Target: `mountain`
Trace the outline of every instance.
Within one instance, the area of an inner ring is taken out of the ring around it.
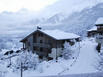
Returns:
[[[79,12],[85,8],[87,8],[92,7],[99,3],[103,2],[103,0],[58,0],[53,4],[48,6],[44,9],[42,10],[41,15],[43,12],[43,17],[47,17],[45,16],[49,17],[53,16],[55,14],[61,13],[65,14],[69,14],[68,15],[74,12]]]
[[[80,35],[84,35],[82,36],[86,35],[87,30],[91,28],[95,25],[96,20],[100,17],[103,17],[103,12],[102,14],[103,10],[103,3],[100,3],[90,8],[86,8],[83,10],[79,12],[75,12],[70,15],[69,15],[65,17],[64,18],[63,20],[58,22],[60,24],[57,25],[56,23],[56,26],[52,26],[49,28],[53,29],[57,28],[65,31],[76,33]],[[56,22],[56,18],[54,16],[50,18],[54,18],[50,20],[55,20]]]

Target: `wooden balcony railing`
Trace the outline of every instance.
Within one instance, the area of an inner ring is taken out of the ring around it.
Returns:
[[[45,48],[50,48],[51,47],[50,44],[42,43],[34,43],[34,46],[37,46]]]
[[[48,53],[47,52],[43,52],[37,51],[36,53],[40,55],[38,56],[47,56]]]

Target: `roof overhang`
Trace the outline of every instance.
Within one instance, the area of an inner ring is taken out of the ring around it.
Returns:
[[[33,32],[21,40],[19,41],[22,42],[26,41],[28,37],[29,37],[37,31],[39,30],[37,30]]]
[[[103,26],[103,24],[94,24],[97,26]]]

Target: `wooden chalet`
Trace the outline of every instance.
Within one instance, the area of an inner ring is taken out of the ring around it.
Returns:
[[[26,37],[19,42],[22,42],[23,44],[23,49],[25,49],[29,51],[32,51],[33,53],[37,53],[41,59],[44,57],[48,58],[49,57],[48,54],[51,53],[51,49],[54,48],[63,48],[63,45],[65,41],[69,42],[72,46],[74,44],[73,40],[79,41],[80,40],[80,36],[79,36],[75,34],[62,31],[58,30],[44,30],[38,29],[36,30]]]
[[[99,18],[96,22],[94,27],[92,29],[88,30],[88,37],[100,35],[103,35],[103,18]]]
[[[92,29],[88,30],[88,37],[92,37],[96,38],[96,41],[98,44],[97,48],[98,52],[101,52],[101,48],[103,47],[103,18],[101,18],[97,19],[97,20],[94,27]]]

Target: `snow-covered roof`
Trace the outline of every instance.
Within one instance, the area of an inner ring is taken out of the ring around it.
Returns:
[[[98,18],[95,24],[98,25],[99,24],[103,24],[103,17],[99,17],[101,18]]]
[[[22,38],[21,42],[24,40],[37,31],[39,31],[43,33],[48,35],[49,36],[57,40],[63,40],[68,39],[79,38],[80,36],[76,34],[72,33],[65,32],[60,30],[37,30],[33,32],[23,39]]]
[[[93,31],[97,30],[97,27],[95,26],[90,29],[87,31]]]
[[[39,30],[45,33],[46,34],[47,34],[52,37],[58,40],[67,39],[79,38],[80,36],[76,34],[72,33],[65,32],[60,30]]]

